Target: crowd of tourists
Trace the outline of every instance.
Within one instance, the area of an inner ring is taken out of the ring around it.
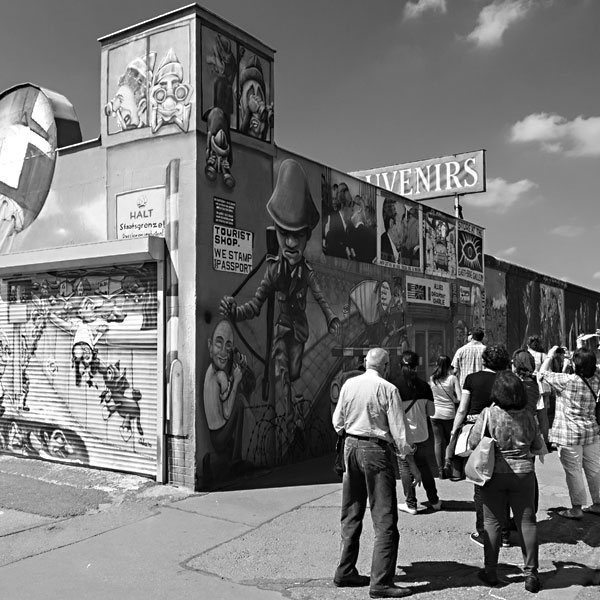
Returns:
[[[396,598],[411,595],[411,589],[394,584],[399,539],[398,511],[414,515],[418,514],[417,487],[424,486],[429,511],[443,511],[443,503],[438,494],[435,478],[474,481],[475,528],[469,539],[483,548],[483,568],[477,573],[481,584],[492,587],[500,585],[497,570],[500,547],[510,545],[510,530],[517,530],[523,557],[524,588],[531,593],[539,592],[537,521],[539,490],[535,468],[547,453],[556,451],[563,467],[572,507],[556,513],[564,519],[581,520],[585,512],[600,516],[600,426],[597,419],[600,376],[595,350],[586,348],[581,335],[574,353],[555,345],[546,352],[537,336],[530,336],[527,345],[510,354],[503,344],[484,345],[484,331],[478,327],[469,334],[469,341],[451,357],[441,355],[428,382],[418,376],[420,356],[411,350],[403,351],[395,376],[390,376],[390,356],[384,348],[373,348],[365,355],[364,372],[344,382],[333,417],[333,426],[344,443],[341,524],[342,550],[333,583],[340,587],[369,586],[371,598]],[[359,574],[356,567],[363,519],[369,505],[375,536],[370,576]],[[490,471],[484,479],[472,475],[474,459],[479,460],[484,440],[491,441]],[[404,501],[397,502],[396,480],[400,480]],[[587,504],[586,481],[592,504]]]

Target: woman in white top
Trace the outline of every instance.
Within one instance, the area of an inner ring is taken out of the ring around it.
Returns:
[[[456,412],[456,405],[460,402],[461,394],[461,388],[457,377],[453,374],[454,370],[451,365],[451,358],[445,355],[440,355],[437,361],[435,369],[430,379],[429,383],[433,393],[435,408],[435,414],[430,418],[434,435],[435,455],[440,478],[444,479],[447,475],[445,470],[446,462],[445,456],[447,447],[450,441],[453,422]]]

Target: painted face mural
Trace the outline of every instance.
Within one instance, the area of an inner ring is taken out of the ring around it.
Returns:
[[[191,109],[190,99],[192,94],[192,87],[184,82],[183,67],[172,48],[168,52],[156,71],[150,93],[150,100],[151,110],[150,123],[153,134],[166,124],[173,123],[183,132],[188,132]]]
[[[47,97],[38,89],[30,85],[16,89],[0,98],[0,253],[9,252],[14,236],[26,228],[35,220],[45,203],[54,173],[57,142],[57,132],[52,107]]]
[[[140,56],[131,61],[119,79],[117,93],[105,106],[104,111],[107,117],[114,117],[120,130],[134,129],[143,127],[148,124],[147,109],[147,89],[152,77],[152,70],[157,53],[151,53],[147,56]]]

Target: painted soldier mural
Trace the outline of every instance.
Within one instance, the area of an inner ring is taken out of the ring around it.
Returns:
[[[314,271],[304,257],[307,242],[319,220],[319,214],[313,201],[304,171],[299,163],[291,158],[281,163],[275,189],[267,204],[267,211],[275,223],[279,249],[278,256],[267,256],[267,268],[253,299],[239,306],[233,297],[227,296],[221,300],[220,312],[235,322],[255,318],[260,314],[262,306],[269,297],[276,296],[279,311],[274,328],[272,357],[275,380],[275,399],[277,416],[284,416],[287,439],[293,435],[296,425],[293,384],[300,377],[305,344],[310,333],[306,312],[307,297],[309,290],[319,305],[327,322],[329,332],[339,336],[341,332],[341,322],[331,309],[320,288]]]

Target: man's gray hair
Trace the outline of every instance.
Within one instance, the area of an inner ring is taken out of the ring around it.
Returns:
[[[366,356],[366,368],[376,369],[379,373],[383,373],[385,367],[389,362],[389,354],[385,349],[381,348],[371,348],[368,352]]]

